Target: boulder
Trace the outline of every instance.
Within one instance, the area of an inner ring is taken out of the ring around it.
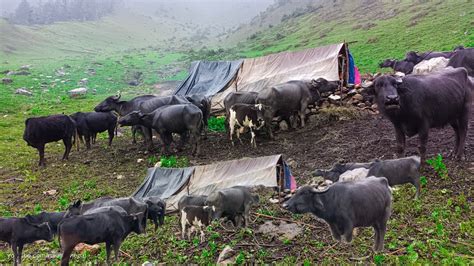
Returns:
[[[279,123],[279,127],[281,131],[286,131],[290,128],[289,127],[286,121],[282,120],[284,121],[282,121]]]
[[[77,89],[70,90],[68,93],[71,98],[74,98],[81,97],[86,95],[88,90],[86,89],[88,88],[75,88]]]
[[[354,102],[360,102],[364,100],[364,97],[360,94],[356,93],[358,94],[355,94],[352,98]]]
[[[358,106],[357,107],[361,108],[365,108],[366,107],[365,103],[360,103],[356,105]]]
[[[31,65],[24,65],[20,67],[20,70],[26,70],[26,71],[30,69],[31,67]]]
[[[34,95],[33,94],[32,92],[23,87],[24,88],[20,88],[15,91],[15,94],[30,96]]]
[[[82,86],[86,86],[88,83],[88,79],[86,78],[81,79],[78,83],[78,85]]]
[[[2,84],[9,84],[13,82],[14,81],[10,78],[2,78]]]
[[[341,96],[337,95],[330,95],[328,98],[330,103],[338,104],[341,99]]]

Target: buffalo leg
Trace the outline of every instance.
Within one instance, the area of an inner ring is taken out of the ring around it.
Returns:
[[[469,108],[464,108],[468,110],[465,110],[463,116],[460,118],[459,123],[459,142],[457,147],[456,148],[456,155],[457,159],[461,160],[464,152],[465,144],[465,143],[468,127],[469,118],[468,116],[469,112]]]
[[[144,135],[144,140],[145,144],[147,147],[147,149],[151,151],[153,148],[153,143],[152,139],[153,135],[152,130],[151,128],[143,127],[142,126],[142,130]]]
[[[137,127],[136,126],[132,126],[131,128],[132,138],[132,142],[133,144],[137,143],[136,140]]]
[[[375,243],[374,250],[377,251],[382,251],[383,249],[384,243],[384,239],[386,228],[386,222],[380,222],[382,223],[377,223],[374,225],[375,237]]]
[[[115,128],[110,128],[108,129],[109,141],[108,146],[111,146],[112,145],[112,141],[114,137],[114,132]]]
[[[108,265],[110,262],[111,247],[111,243],[110,242],[106,242],[106,261]]]
[[[162,139],[163,143],[163,153],[168,156],[170,153],[170,146],[172,142],[172,133],[164,132],[162,133],[160,133],[160,138]]]
[[[91,148],[91,135],[87,134],[83,137],[85,137],[86,148],[89,149]]]
[[[22,262],[22,254],[24,245],[23,244],[19,244],[18,247],[18,263],[21,264]]]
[[[113,244],[114,249],[115,261],[118,261],[120,250],[121,242],[122,241],[119,240],[115,241],[114,246]]]
[[[12,242],[14,243],[11,243],[11,247],[14,255],[14,265],[16,266],[18,263],[18,247],[16,242]]]
[[[65,146],[65,151],[62,159],[65,160],[67,160],[72,147],[72,137],[68,137],[68,138],[63,139],[63,142]]]
[[[342,231],[344,238],[344,240],[348,243],[350,243],[352,241],[353,233],[353,225],[350,221],[345,219],[344,224],[344,228],[343,226]]]
[[[68,246],[66,247],[65,247],[62,255],[61,262],[61,266],[64,266],[69,265],[69,262],[71,254],[74,248],[74,246]]]
[[[341,235],[338,228],[337,229],[337,225],[333,224],[330,224],[330,228],[333,238],[337,241],[341,241]]]
[[[427,126],[423,126],[421,130],[419,132],[419,140],[420,142],[419,151],[422,163],[423,162],[425,162],[426,158],[426,149],[427,151],[426,144],[427,146],[429,128]]]
[[[411,183],[415,186],[416,190],[415,199],[418,199],[420,194],[421,187],[420,186],[420,179],[419,175],[413,178],[412,179]]]
[[[404,132],[402,130],[401,125],[395,125],[395,134],[397,145],[396,151],[397,155],[399,158],[404,157],[405,143],[406,141]]]
[[[194,131],[196,132],[191,132],[192,142],[193,148],[192,155],[199,155],[200,153],[200,132],[196,131],[198,132]]]
[[[39,162],[39,166],[45,166],[45,160],[44,156],[45,144],[41,144],[37,147],[39,154],[40,159]]]

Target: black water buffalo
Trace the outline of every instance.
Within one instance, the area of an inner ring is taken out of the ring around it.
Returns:
[[[67,160],[73,144],[73,140],[76,136],[76,125],[73,119],[66,115],[51,115],[42,117],[28,118],[25,122],[25,128],[23,138],[29,146],[31,146],[37,149],[40,157],[39,166],[45,166],[44,152],[46,143],[62,140],[65,146],[65,151],[62,159]],[[75,140],[77,145],[79,140]]]
[[[382,68],[386,68],[389,67],[393,69],[396,72],[401,72],[405,74],[411,74],[415,65],[416,64],[410,61],[405,60],[401,60],[387,59],[382,62],[378,65]]]
[[[41,213],[34,215],[26,215],[25,217],[30,223],[37,224],[47,223],[51,226],[50,227],[53,232],[53,234],[56,234],[59,223],[64,219],[65,212],[41,212]]]
[[[120,101],[121,95],[116,96],[110,96],[100,103],[94,108],[94,111],[99,112],[108,112],[113,111],[117,112],[120,116],[124,116],[130,113],[130,112],[139,110],[139,107],[142,102],[158,97],[153,95],[144,95],[138,96],[128,101]],[[136,143],[136,136],[137,128],[132,128],[132,135],[134,143]],[[140,127],[140,131],[144,133],[146,130]],[[146,146],[148,138],[144,138]]]
[[[204,236],[203,227],[208,226],[211,222],[213,213],[215,209],[214,207],[206,206],[196,206],[190,205],[192,206],[184,206],[180,211],[180,217],[182,236],[183,240],[185,238],[185,234],[187,231],[188,239],[190,240],[193,231],[200,231],[200,243],[204,242]]]
[[[229,134],[232,144],[234,144],[232,138],[236,130],[238,140],[242,143],[239,135],[248,128],[250,132],[251,136],[251,146],[255,148],[257,147],[255,136],[255,131],[259,130],[267,124],[271,122],[273,117],[270,108],[261,104],[234,104],[229,111],[229,118],[227,119],[229,123],[230,134]]]
[[[203,114],[204,130],[205,138],[207,138],[208,125],[208,121],[210,117],[211,111],[211,102],[210,98],[204,95],[200,94],[195,94],[193,95],[189,95],[185,96],[187,100],[191,103],[195,105],[200,109]]]
[[[427,60],[438,57],[443,57],[448,59],[455,53],[451,51],[443,52],[433,51],[421,53],[418,53],[414,51],[410,51],[406,53],[405,59],[406,61],[414,63],[415,65],[419,63],[424,60]]]
[[[114,211],[119,213],[123,216],[128,214],[122,207],[118,206],[106,206],[102,207],[99,207],[87,210],[81,215],[87,215],[97,213]]]
[[[186,195],[182,197],[181,197],[178,203],[178,209],[181,210],[186,206],[205,206],[206,201],[208,196],[204,195],[195,196],[191,195]]]
[[[147,197],[143,198],[143,202],[147,204],[147,207],[148,219],[152,220],[155,226],[155,231],[157,230],[158,226],[160,226],[164,224],[164,220],[166,208],[166,203],[160,197],[154,196],[149,196],[151,197]]]
[[[423,162],[426,156],[426,145],[430,128],[438,128],[450,124],[456,133],[456,141],[454,153],[457,158],[461,158],[463,154],[468,125],[468,119],[471,103],[471,97],[473,85],[468,78],[465,68],[458,68],[435,73],[428,75],[409,75],[399,79],[389,75],[384,75],[375,79],[373,83],[378,107],[381,113],[391,121],[395,129],[397,144],[397,152],[400,157],[404,155],[405,143],[405,136],[419,135],[420,143],[420,154]]]
[[[143,125],[155,129],[159,134],[164,144],[164,153],[169,155],[170,144],[173,142],[172,133],[176,133],[181,135],[180,149],[186,142],[188,137],[191,136],[191,141],[193,145],[192,155],[199,154],[200,133],[203,127],[202,116],[201,110],[193,104],[180,104],[178,105],[171,105],[162,107],[150,113],[145,114],[139,111],[131,113],[119,119],[119,125]]]
[[[150,113],[161,107],[172,105],[183,104],[187,104],[191,103],[184,97],[179,95],[170,95],[172,96],[157,97],[141,102],[138,107],[137,111],[141,111],[143,113]],[[146,127],[142,127],[142,128],[146,144],[148,142],[148,149],[151,150],[153,149],[152,134],[152,128]]]
[[[274,87],[269,87],[263,90],[258,96],[257,102],[270,107],[271,109],[272,117],[280,116],[287,120],[287,124],[291,125],[289,118],[296,113],[297,113],[301,121],[301,126],[304,127],[305,116],[305,112],[308,106],[320,100],[320,93],[318,90],[318,85],[315,80],[307,81],[301,81],[291,81],[273,86]],[[273,134],[271,129],[271,125],[266,125],[270,137],[273,138]]]
[[[293,213],[311,213],[327,222],[333,236],[337,241],[341,241],[341,235],[347,243],[352,241],[353,228],[358,227],[373,227],[375,231],[375,250],[379,251],[383,250],[384,240],[384,236],[386,232],[386,224],[391,214],[391,204],[392,196],[388,185],[388,181],[384,178],[368,177],[370,178],[355,182],[337,182],[320,191],[310,186],[305,186],[298,189],[295,195],[282,206]]]
[[[144,214],[142,213],[130,215],[121,215],[118,211],[110,210],[111,211],[101,212],[85,215],[74,216],[67,218],[60,224],[58,229],[59,241],[63,251],[61,261],[61,265],[69,265],[70,256],[75,246],[80,243],[93,244],[101,243],[105,242],[106,246],[107,260],[107,264],[109,264],[111,249],[113,246],[116,262],[118,259],[119,251],[121,244],[130,233],[133,232],[140,234],[144,232],[144,227],[140,221],[143,220]]]
[[[241,218],[243,215],[244,221],[244,225],[248,227],[249,219],[249,215],[251,206],[258,203],[259,199],[258,195],[252,195],[248,187],[236,186],[230,188],[218,190],[210,194],[207,199],[205,205],[213,208],[213,219],[220,219],[221,217],[225,217],[232,221],[235,226],[241,226]]]
[[[109,140],[108,145],[111,146],[114,136],[114,132],[117,125],[117,117],[114,113],[110,112],[77,112],[73,114],[72,113],[71,118],[73,118],[76,123],[78,134],[80,138],[84,137],[85,139],[87,149],[90,149],[91,143],[91,139],[93,144],[95,143],[95,138],[97,134],[108,130]]]
[[[474,77],[474,48],[467,48],[456,51],[453,55],[449,60],[448,65],[449,66],[456,68],[462,67],[466,68],[467,71],[469,76]]]
[[[102,207],[115,206],[120,207],[125,210],[128,214],[143,213],[145,214],[144,218],[142,221],[143,228],[146,228],[146,220],[148,216],[148,209],[147,204],[137,200],[132,197],[115,198],[109,197],[102,197],[91,202],[83,203],[80,199],[69,206],[64,217],[67,218],[74,216],[81,215],[90,210]]]
[[[334,92],[339,88],[340,82],[338,81],[329,81],[323,78],[317,78],[313,83],[313,84],[317,90],[321,93]]]
[[[53,232],[50,226],[47,222],[39,224],[35,223],[27,217],[21,218],[12,217],[14,218],[0,218],[0,241],[7,242],[11,246],[14,256],[14,265],[21,264],[23,248],[25,244],[32,243],[38,240],[52,241],[54,236]]]

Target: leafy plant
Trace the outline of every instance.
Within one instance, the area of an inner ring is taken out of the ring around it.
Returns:
[[[170,157],[165,156],[161,156],[160,159],[160,163],[161,167],[168,168],[173,168],[188,167],[189,165],[189,160],[187,157],[183,157],[169,156]]]
[[[438,175],[439,176],[444,180],[448,178],[448,173],[447,168],[443,161],[443,158],[441,154],[439,154],[433,158],[426,160],[426,161],[435,171]]]
[[[378,254],[374,255],[374,263],[377,265],[382,265],[385,259],[385,256],[381,254]]]
[[[150,156],[149,156],[147,160],[149,165],[155,165],[158,161],[157,157],[154,155]],[[163,163],[162,166],[163,168]]]
[[[428,181],[427,182],[427,178],[425,176],[421,176],[420,178],[420,182],[422,186],[426,186]]]
[[[39,203],[35,205],[34,208],[34,212],[35,214],[39,214],[42,210],[42,208],[41,203],[40,205]]]
[[[238,265],[242,265],[245,261],[245,257],[246,259],[244,252],[243,254],[242,250],[236,258],[236,259],[235,263]]]
[[[225,124],[225,117],[211,117],[208,121],[208,127],[209,131],[216,132],[224,132],[226,131]]]

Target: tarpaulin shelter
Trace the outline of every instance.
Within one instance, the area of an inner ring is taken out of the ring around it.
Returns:
[[[235,77],[242,64],[242,60],[238,60],[234,61],[196,61],[192,63],[188,76],[177,88],[173,94],[181,95],[202,94],[208,96],[212,96],[218,93],[227,87],[228,85]]]
[[[283,52],[255,58],[250,58],[236,61],[220,62],[208,62],[202,61],[198,63],[194,63],[191,69],[191,73],[188,77],[177,89],[175,93],[182,95],[200,93],[208,96],[212,96],[212,108],[214,111],[224,109],[223,100],[230,93],[236,91],[252,91],[259,92],[267,87],[293,80],[307,80],[320,78],[324,78],[330,81],[342,81],[342,84],[347,84],[349,79],[349,73],[354,73],[352,68],[350,72],[349,59],[349,51],[346,43],[340,43],[305,50],[290,52]]]
[[[147,176],[142,184],[133,195],[135,198],[143,198],[149,196],[158,196],[166,201],[167,205],[167,210],[176,210],[179,199],[183,196],[188,194],[193,195],[208,195],[216,190],[237,186],[246,186],[251,187],[255,186],[278,187],[279,185],[283,187],[293,188],[297,187],[289,169],[284,162],[281,155],[268,156],[255,158],[244,158],[236,160],[218,162],[214,164],[184,168],[163,168],[155,167],[148,170]]]

